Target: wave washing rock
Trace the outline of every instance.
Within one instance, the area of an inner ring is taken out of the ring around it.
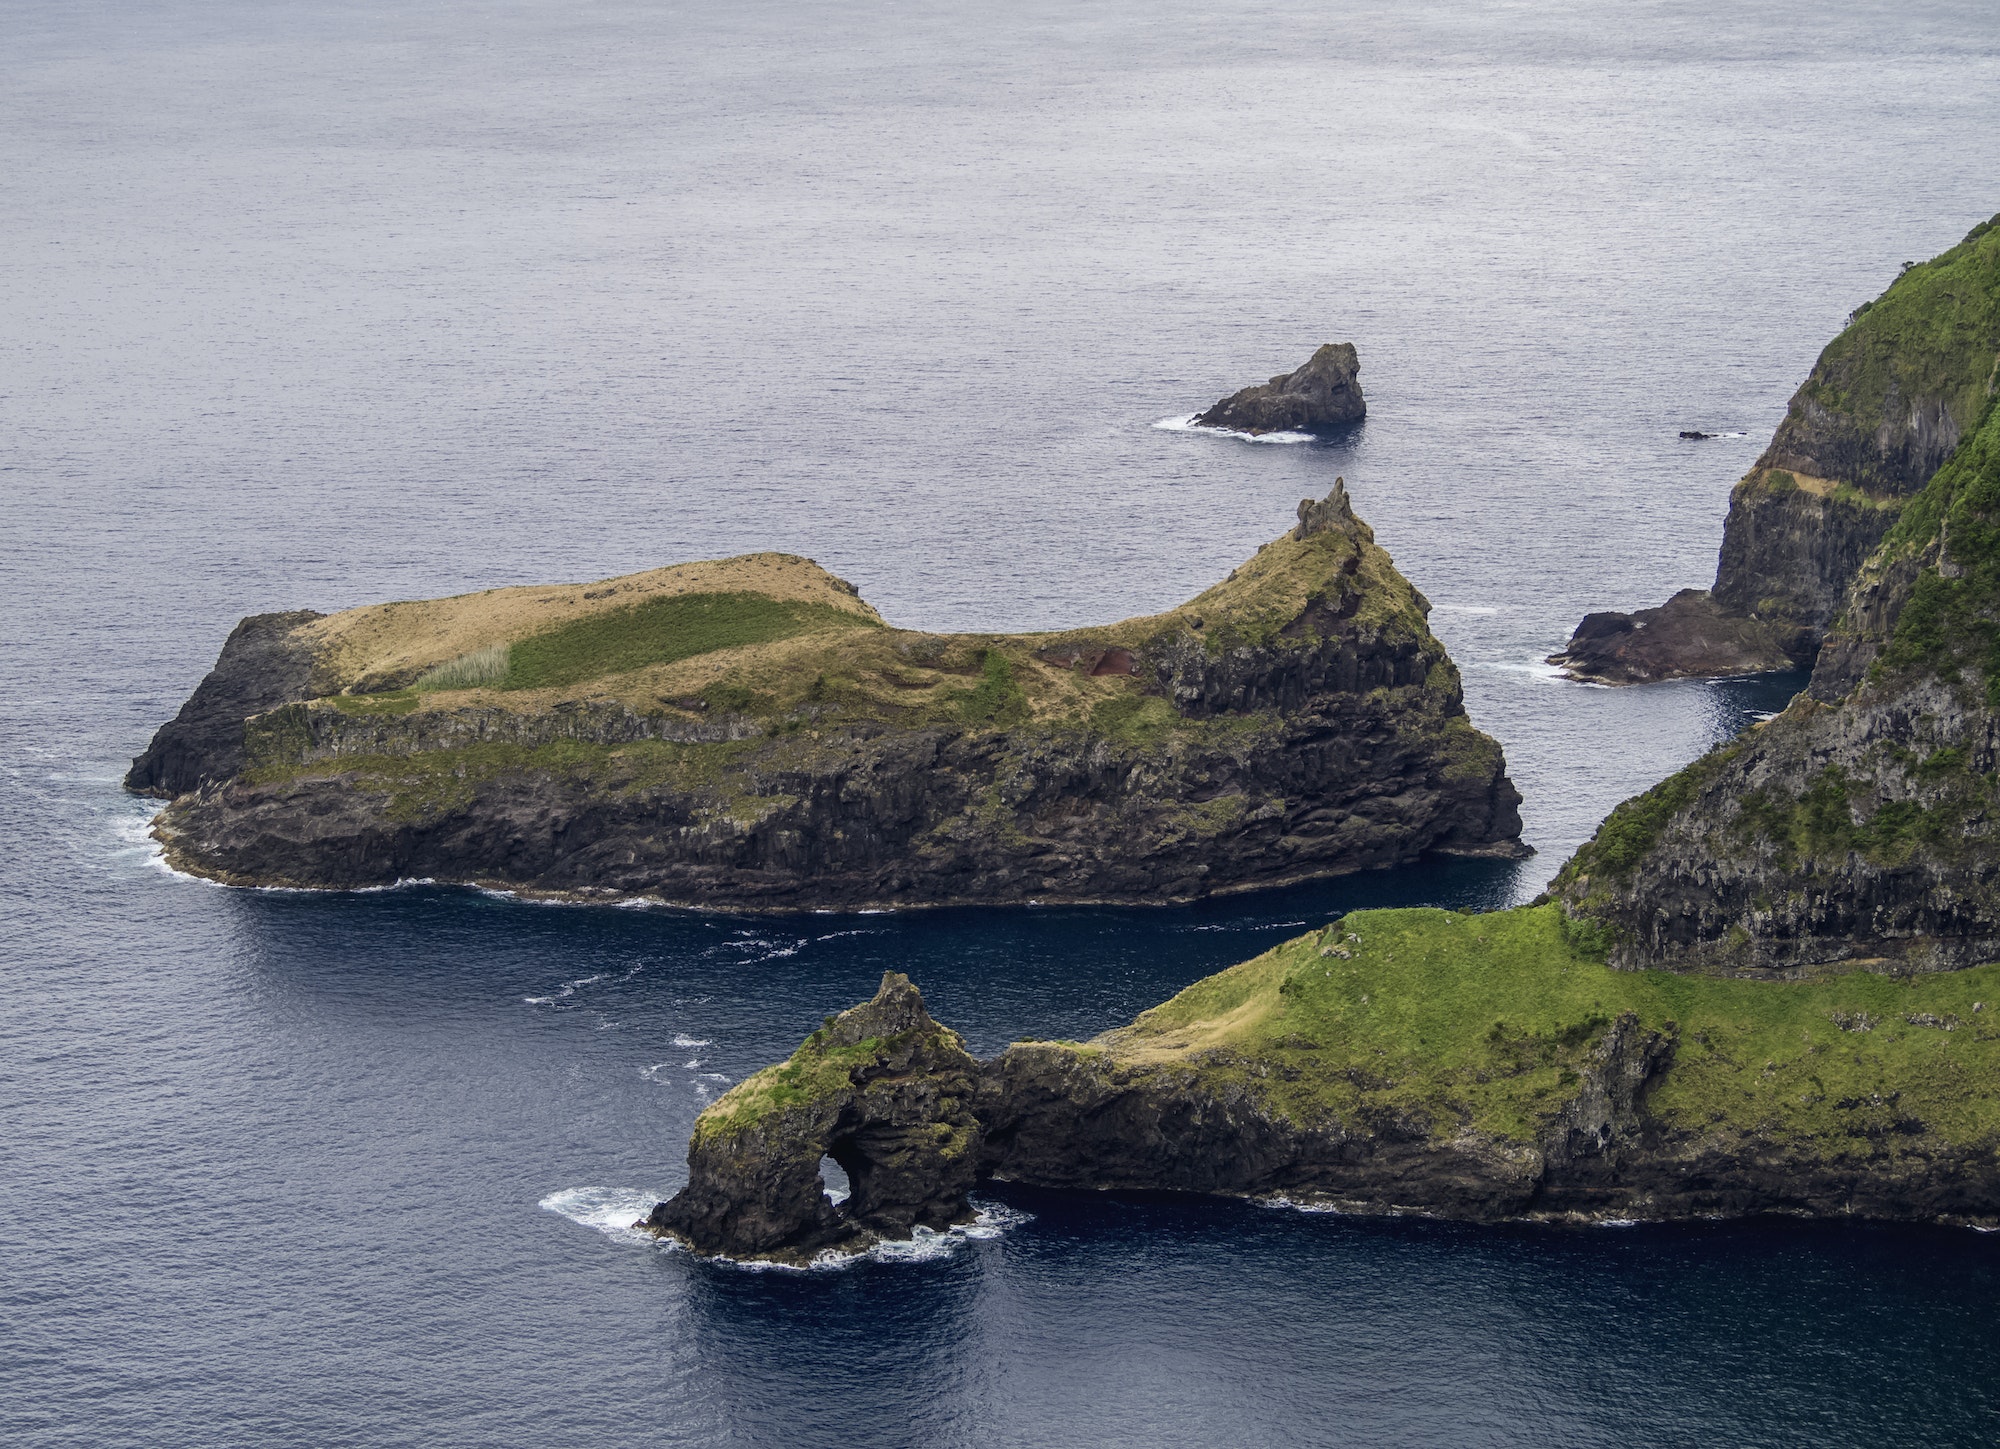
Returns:
[[[1579,679],[1622,684],[1810,665],[1862,564],[1894,525],[1905,502],[1920,489],[1975,425],[2000,369],[2000,228],[1990,221],[1974,229],[1960,245],[1902,274],[1881,297],[1857,310],[1846,329],[1824,350],[1762,456],[1732,492],[1714,586],[1705,598],[1686,590],[1666,606],[1687,627],[1659,628],[1658,611],[1588,615],[1564,651],[1549,658]],[[1621,619],[1634,625],[1629,632],[1610,627]]]
[[[2000,958],[2000,562],[2000,404],[1990,400],[1978,429],[1909,505],[1850,590],[1848,606],[1822,649],[1811,688],[1782,713],[1617,809],[1558,877],[1554,888],[1574,916],[1600,932],[1616,965],[1768,975],[1806,975],[1840,968],[1907,973],[1949,970]]]
[[[131,788],[172,797],[155,828],[175,866],[231,883],[350,888],[423,877],[582,897],[643,896],[692,905],[798,908],[981,901],[1171,901],[1403,862],[1425,853],[1520,856],[1518,802],[1498,746],[1465,719],[1457,672],[1424,620],[1429,605],[1396,571],[1337,483],[1326,500],[1301,504],[1299,525],[1200,596],[1164,615],[1039,635],[937,635],[889,628],[847,585],[805,560],[771,554],[670,568],[587,586],[528,587],[319,615],[260,615],[237,628],[210,678],[132,767]]]
[[[968,1193],[983,1179],[1054,1189],[1174,1191],[1279,1198],[1359,1212],[1414,1212],[1471,1220],[1666,1219],[1780,1213],[1995,1225],[2000,1212],[2000,966],[1909,983],[1862,972],[1804,984],[1616,972],[1576,938],[1558,904],[1480,915],[1421,909],[1359,912],[1212,977],[1092,1042],[1019,1042],[985,1063],[969,1058],[901,976],[887,975],[876,1001],[832,1019],[787,1062],[754,1075],[710,1106],[696,1124],[686,1187],[638,1225],[710,1254],[797,1262],[969,1218]],[[833,1204],[817,1174],[821,1155],[832,1155],[858,1182],[886,1174],[894,1189]]]
[[[1195,425],[1258,435],[1277,432],[1328,434],[1338,432],[1364,420],[1366,408],[1358,380],[1358,354],[1352,343],[1322,344],[1305,364],[1293,372],[1273,377],[1268,383],[1244,388],[1194,418]]]

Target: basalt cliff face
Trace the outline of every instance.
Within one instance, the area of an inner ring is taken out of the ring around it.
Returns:
[[[1904,973],[1949,970],[2000,957],[2000,646],[2000,412],[1989,404],[1984,421],[1915,499],[1862,570],[1820,656],[1811,688],[1777,717],[1618,808],[1558,877],[1555,890],[1575,917],[1600,932],[1616,965],[1763,975],[1802,975],[1853,967]]]
[[[1171,613],[1099,628],[1030,636],[935,635],[891,629],[845,585],[807,561],[774,554],[666,569],[592,586],[514,589],[329,615],[263,615],[239,625],[209,679],[134,765],[129,786],[172,798],[156,827],[174,865],[228,882],[341,888],[426,877],[580,896],[645,896],[694,905],[779,908],[1040,900],[1169,901],[1406,861],[1426,852],[1520,855],[1518,801],[1496,744],[1465,720],[1456,670],[1424,622],[1428,605],[1395,570],[1338,486],[1324,502],[1301,504],[1299,525],[1213,588]]]
[[[2000,1211],[2000,1029],[1979,997],[2000,998],[2000,968],[1930,979],[1926,990],[1865,973],[1815,985],[1691,979],[1614,972],[1571,940],[1560,906],[1548,905],[1477,917],[1432,910],[1360,912],[1213,977],[1092,1042],[1022,1042],[981,1063],[929,1017],[906,979],[891,974],[875,1001],[831,1019],[785,1063],[752,1076],[703,1112],[688,1153],[689,1184],[638,1225],[709,1254],[795,1263],[967,1220],[977,1183],[996,1180],[1053,1189],[1174,1191],[1286,1199],[1367,1212],[1414,1212],[1471,1220],[1667,1219],[1779,1213],[1992,1225]],[[836,1204],[818,1175],[823,1155],[841,1163],[856,1189]]]
[[[1365,419],[1366,407],[1358,380],[1358,352],[1352,343],[1323,344],[1304,365],[1291,373],[1272,377],[1268,383],[1246,388],[1217,403],[1194,419],[1196,425],[1258,435],[1276,432],[1327,434],[1341,431]]]
[[[1684,676],[1746,673],[1811,664],[1859,571],[1914,496],[1972,429],[2000,376],[2000,230],[1990,221],[1929,263],[1909,268],[1881,297],[1857,310],[1846,329],[1824,350],[1762,456],[1733,491],[1713,587],[1706,595],[1685,591],[1661,610],[1588,615],[1556,662],[1580,680],[1632,684]]]

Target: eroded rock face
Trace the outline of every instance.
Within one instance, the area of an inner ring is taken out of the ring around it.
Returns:
[[[828,1020],[787,1063],[745,1082],[704,1113],[689,1151],[690,1183],[637,1226],[682,1240],[703,1254],[804,1263],[824,1251],[855,1251],[883,1238],[908,1238],[918,1226],[939,1230],[972,1217],[967,1200],[980,1160],[982,1129],[970,1108],[981,1068],[954,1033],[934,1022],[909,977],[890,971],[872,1000]],[[849,1176],[851,1195],[836,1205],[827,1194],[821,1175],[821,1158],[830,1156]]]
[[[1323,344],[1304,365],[1293,372],[1273,377],[1269,382],[1240,390],[1196,417],[1196,425],[1259,435],[1272,432],[1335,433],[1362,421],[1367,410],[1358,381],[1358,353],[1351,343]]]
[[[242,769],[244,762],[244,727],[247,717],[308,697],[315,659],[312,648],[297,637],[298,627],[324,616],[306,610],[255,615],[242,620],[230,634],[213,669],[201,682],[174,719],[159,730],[145,752],[135,759],[124,783],[132,791],[169,798],[192,790],[204,782],[224,780]]]
[[[2000,413],[1995,413],[1933,479],[1906,529],[1891,536],[1863,570],[1807,693],[1777,717],[1619,807],[1557,878],[1554,889],[1572,913],[1607,931],[1614,965],[1761,976],[1805,975],[1849,965],[1897,974],[1956,969],[2000,958],[2000,714],[1992,640],[2000,629]]]
[[[1988,1149],[1912,1140],[1820,1144],[1735,1123],[1692,1130],[1648,1106],[1676,1064],[1677,1030],[1647,1028],[1628,1010],[1583,1049],[1567,1095],[1528,1140],[1450,1127],[1387,1103],[1303,1118],[1277,1107],[1260,1083],[1312,1071],[1310,1056],[1271,1060],[1218,1048],[1164,1060],[1113,1031],[1089,1043],[1019,1042],[984,1064],[955,1051],[906,1053],[880,1082],[893,1084],[892,1126],[869,1135],[879,1117],[864,1104],[869,1087],[831,1079],[819,1095],[741,1127],[744,1106],[725,1097],[704,1115],[689,1153],[690,1184],[641,1225],[681,1238],[703,1252],[799,1263],[828,1248],[850,1249],[968,1218],[973,1187],[985,1178],[1054,1190],[1164,1191],[1316,1200],[1363,1212],[1417,1211],[1465,1220],[1634,1217],[1662,1219],[1781,1211],[1847,1217],[1991,1220],[2000,1206],[2000,1170]],[[868,1173],[883,1151],[877,1142],[928,1141],[927,1132],[969,1144],[974,1157],[926,1150],[898,1160],[891,1209],[831,1205],[817,1190],[816,1155],[848,1142],[848,1157]],[[924,1036],[935,1027],[920,1015],[908,1030]],[[901,977],[889,977],[883,989],[911,993]],[[737,1089],[754,1096],[766,1073]]]

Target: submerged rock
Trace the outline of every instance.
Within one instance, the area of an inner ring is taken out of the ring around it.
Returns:
[[[1037,636],[943,635],[891,629],[847,586],[808,561],[774,554],[680,566],[587,586],[535,587],[246,623],[184,712],[135,765],[130,786],[172,797],[155,828],[175,866],[231,883],[349,888],[423,877],[593,898],[644,896],[698,906],[809,908],[972,901],[1171,901],[1408,861],[1424,853],[1520,856],[1518,802],[1498,746],[1466,720],[1456,670],[1425,622],[1428,605],[1397,571],[1337,484],[1327,499],[1302,504],[1297,526],[1187,605],[1154,617]]]
[[[1259,435],[1273,432],[1334,433],[1364,420],[1366,408],[1358,380],[1358,354],[1352,343],[1322,344],[1305,364],[1293,372],[1273,377],[1268,383],[1244,388],[1195,417],[1196,425]]]

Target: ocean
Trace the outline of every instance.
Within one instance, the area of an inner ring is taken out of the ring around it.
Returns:
[[[1762,1222],[1554,1230],[1359,1218],[1213,1200],[990,1191],[976,1229],[809,1273],[708,1265],[621,1227],[683,1181],[686,1134],[703,1103],[902,969],[974,1049],[1105,1030],[1200,977],[1357,906],[1499,906],[1531,897],[1612,806],[1786,701],[1797,676],[1610,690],[1565,683],[1542,662],[1587,610],[1644,606],[1710,580],[1728,493],[1848,311],[2000,209],[2000,15],[1983,3],[1857,4],[945,5],[509,0],[11,0],[0,28],[0,993],[0,1440],[26,1445],[1984,1445],[2000,1434],[2000,1239],[1959,1231]],[[1522,863],[1439,862],[1186,907],[743,917],[541,904],[433,885],[346,896],[227,890],[167,873],[118,777],[245,614],[577,579],[768,548],[814,557],[904,627],[1012,630],[1100,622],[1165,608],[1222,577],[1341,476],[1461,666],[1472,719],[1503,742],[1536,856]],[[1250,443],[1173,424],[1335,339],[1359,347],[1369,420],[1338,443]]]

